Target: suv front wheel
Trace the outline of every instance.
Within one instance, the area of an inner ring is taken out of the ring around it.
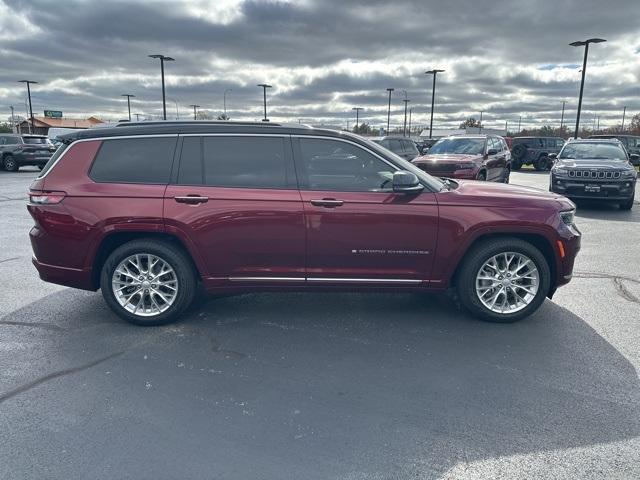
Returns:
[[[17,162],[12,155],[5,155],[3,159],[2,160],[2,164],[3,168],[7,171],[12,172],[18,171],[19,167],[19,166]]]
[[[458,296],[464,307],[474,315],[485,321],[507,323],[518,321],[534,312],[543,302],[550,287],[550,269],[542,253],[528,242],[515,238],[506,237],[488,242],[484,242],[474,248],[465,259],[458,276],[457,285]]]
[[[183,251],[168,243],[149,239],[142,239],[129,242],[119,247],[107,258],[101,273],[101,290],[107,304],[117,315],[131,323],[143,326],[162,325],[173,321],[190,306],[193,300],[197,289],[196,275],[190,261]]]

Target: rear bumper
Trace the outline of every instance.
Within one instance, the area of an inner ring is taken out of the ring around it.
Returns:
[[[14,154],[13,157],[17,164],[21,166],[33,165],[44,166],[48,162],[52,155],[51,153],[43,154],[19,153],[21,154]]]
[[[38,261],[34,255],[32,262],[36,268],[41,279],[47,282],[85,290],[95,291],[96,289],[93,284],[91,271],[79,269],[58,266],[46,264]]]

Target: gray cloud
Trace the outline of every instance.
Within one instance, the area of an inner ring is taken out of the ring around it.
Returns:
[[[386,87],[394,87],[392,121],[399,125],[403,113],[402,90],[406,90],[416,123],[425,123],[430,110],[431,79],[423,71],[436,66],[447,69],[438,78],[436,124],[447,127],[481,111],[489,123],[517,122],[521,114],[528,124],[558,123],[562,100],[567,101],[566,117],[575,115],[582,50],[568,46],[569,41],[602,35],[609,42],[592,47],[583,106],[587,116],[596,111],[604,125],[617,123],[623,104],[631,114],[640,110],[640,39],[637,35],[640,6],[636,0],[619,0],[614,9],[598,0],[531,1],[451,0],[447,2],[306,0],[299,2],[206,0],[146,2],[69,0],[55,3],[43,0],[18,1],[0,0],[0,30],[4,41],[0,50],[0,105],[7,111],[10,104],[23,111],[24,88],[15,81],[25,77],[41,81],[33,90],[34,111],[55,107],[77,117],[95,114],[112,119],[124,118],[126,103],[119,94],[134,93],[133,111],[157,115],[161,110],[158,63],[146,57],[152,52],[175,56],[176,62],[167,65],[168,111],[173,112],[177,101],[181,116],[189,115],[188,105],[194,102],[215,113],[222,112],[222,92],[231,87],[227,109],[234,119],[261,118],[261,91],[255,85],[266,80],[275,86],[269,93],[270,116],[276,120],[345,123],[354,105],[364,107],[363,117],[377,126],[386,122]]]

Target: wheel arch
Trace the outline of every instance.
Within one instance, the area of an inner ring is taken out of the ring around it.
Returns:
[[[550,287],[548,295],[550,299],[557,287],[557,276],[558,268],[556,254],[551,243],[546,236],[540,233],[528,232],[503,232],[499,233],[489,233],[481,234],[472,240],[466,249],[465,253],[459,260],[454,269],[449,282],[449,287],[453,287],[457,285],[458,276],[462,266],[474,248],[481,243],[488,242],[500,238],[516,238],[528,242],[539,250],[543,255],[547,261],[551,274],[550,283]]]
[[[149,239],[161,241],[177,247],[185,253],[198,277],[202,279],[203,273],[195,261],[191,252],[180,238],[176,235],[170,233],[162,232],[126,231],[114,231],[105,235],[101,240],[96,250],[92,265],[92,282],[96,290],[100,287],[100,277],[103,265],[111,253],[121,246],[133,240],[145,239]]]

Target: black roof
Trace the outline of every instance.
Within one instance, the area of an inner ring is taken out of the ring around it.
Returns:
[[[186,122],[172,121],[157,122],[123,123],[113,127],[93,128],[69,133],[57,137],[67,144],[76,140],[85,139],[122,136],[177,134],[237,133],[250,134],[262,134],[266,133],[283,134],[312,135],[321,134],[325,136],[348,137],[352,138],[357,136],[344,132],[326,129],[316,129],[305,125],[291,124],[220,121],[190,121]]]

